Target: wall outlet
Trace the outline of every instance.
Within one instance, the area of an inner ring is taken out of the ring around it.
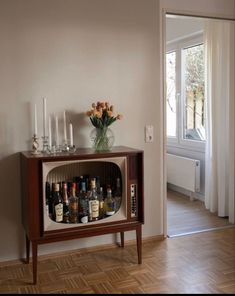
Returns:
[[[153,142],[153,126],[151,125],[146,125],[145,128],[145,142]]]

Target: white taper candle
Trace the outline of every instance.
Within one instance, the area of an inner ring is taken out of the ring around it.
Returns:
[[[46,119],[47,121],[46,117],[47,117],[46,115],[47,111],[46,102],[46,98],[43,98],[43,137],[47,136],[46,135]]]
[[[59,117],[55,116],[55,120],[56,132],[56,146],[59,146],[59,137],[58,122],[58,118]]]
[[[48,121],[48,142],[50,149],[52,146],[52,141],[51,126],[51,116],[49,116]]]
[[[63,115],[64,123],[64,140],[66,144],[67,142],[67,135],[66,120],[66,112],[65,110]]]
[[[70,138],[70,145],[73,146],[73,127],[71,123],[69,124]]]
[[[35,103],[34,110],[34,133],[37,137],[38,130],[37,129],[37,106]]]

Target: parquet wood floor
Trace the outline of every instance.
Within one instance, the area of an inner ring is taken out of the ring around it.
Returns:
[[[205,293],[209,294],[220,293],[235,293],[235,228],[213,231],[162,240],[143,241],[143,264],[137,265],[136,244],[127,244],[125,248],[114,247],[93,252],[74,252],[67,254],[48,257],[39,257],[38,270],[38,285],[32,285],[32,268],[31,264],[18,263],[13,265],[0,266],[0,293],[29,294],[44,294],[53,293],[64,294],[68,293],[85,294],[123,294],[172,293],[176,294],[191,293]]]
[[[190,198],[184,195],[174,191],[168,190],[167,195],[167,206],[168,228],[168,235],[172,236],[199,231],[216,228],[228,226],[233,226],[229,223],[228,218],[217,217],[217,214],[213,213],[206,209],[204,203],[199,200],[190,201]]]

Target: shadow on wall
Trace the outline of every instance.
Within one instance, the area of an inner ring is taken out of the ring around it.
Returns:
[[[2,259],[7,258],[13,254],[16,255],[17,253],[19,258],[21,258],[24,256],[24,233],[22,224],[21,219],[21,186],[20,163],[20,153],[16,153],[11,155],[0,160],[0,200],[1,204],[0,211],[0,221],[1,236],[3,239],[0,249],[1,249],[1,255]]]

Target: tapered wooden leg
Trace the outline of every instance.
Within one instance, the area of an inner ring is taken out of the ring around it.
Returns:
[[[141,264],[142,262],[142,225],[138,225],[136,229],[136,233],[137,247],[138,260],[138,264]]]
[[[124,232],[120,232],[121,242],[121,247],[124,248]]]
[[[26,243],[26,261],[24,261],[28,264],[29,263],[30,249],[30,242],[28,238],[27,234],[25,235]]]
[[[33,284],[36,284],[37,282],[37,244],[36,242],[32,242],[32,257],[33,273]]]

